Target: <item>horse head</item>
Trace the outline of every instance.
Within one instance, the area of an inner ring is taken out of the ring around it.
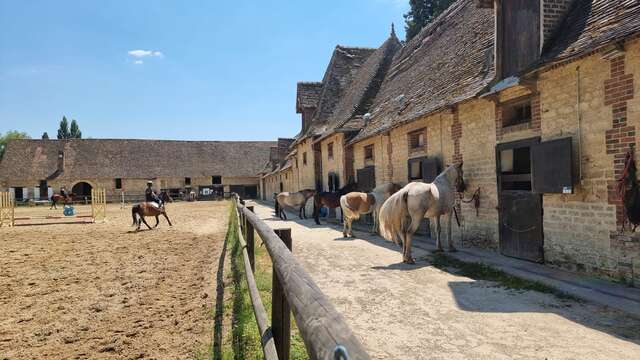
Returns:
[[[162,201],[166,203],[169,202],[169,203],[173,202],[173,200],[171,196],[166,191],[162,191],[159,196]]]

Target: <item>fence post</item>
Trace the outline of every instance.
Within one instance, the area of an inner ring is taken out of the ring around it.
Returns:
[[[245,240],[247,244],[247,250],[252,271],[255,272],[255,257],[254,248],[255,250],[254,243],[254,229],[253,225],[250,221],[246,221],[246,227],[247,227]],[[254,206],[247,206],[247,210],[254,212]]]
[[[272,330],[279,360],[289,360],[290,350],[290,340],[291,336],[290,323],[291,310],[284,293],[283,288],[277,275],[275,267],[272,272]],[[292,247],[291,228],[286,229],[278,229],[274,231],[291,252]]]

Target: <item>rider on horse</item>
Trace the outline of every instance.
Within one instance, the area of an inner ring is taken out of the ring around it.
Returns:
[[[152,202],[157,203],[159,208],[162,208],[164,204],[163,203],[159,196],[153,191],[152,187],[153,183],[152,181],[148,181],[147,184],[147,188],[145,191],[145,201],[148,202]]]

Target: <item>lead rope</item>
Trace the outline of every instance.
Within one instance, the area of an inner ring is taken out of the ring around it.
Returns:
[[[625,181],[629,176],[629,172],[632,165],[634,165],[635,159],[634,161],[633,147],[625,154],[625,166],[622,173],[621,177],[617,179],[616,191],[619,197],[623,204],[622,209],[623,214],[622,219],[622,232],[624,232],[627,219],[626,208],[624,204],[624,200],[626,195],[626,186]]]

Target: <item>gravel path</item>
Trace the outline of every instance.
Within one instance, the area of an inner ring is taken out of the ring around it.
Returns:
[[[272,208],[256,204],[256,212],[274,228],[292,228],[293,253],[302,263],[320,287],[343,315],[375,359],[640,359],[640,320],[623,313],[600,306],[559,299],[554,296],[531,291],[509,290],[491,282],[474,280],[455,274],[455,268],[444,272],[429,265],[427,252],[414,248],[417,264],[413,266],[400,264],[401,254],[396,246],[380,238],[356,231],[357,239],[343,239],[340,227],[327,225],[317,226],[310,220],[282,221],[274,219]]]

